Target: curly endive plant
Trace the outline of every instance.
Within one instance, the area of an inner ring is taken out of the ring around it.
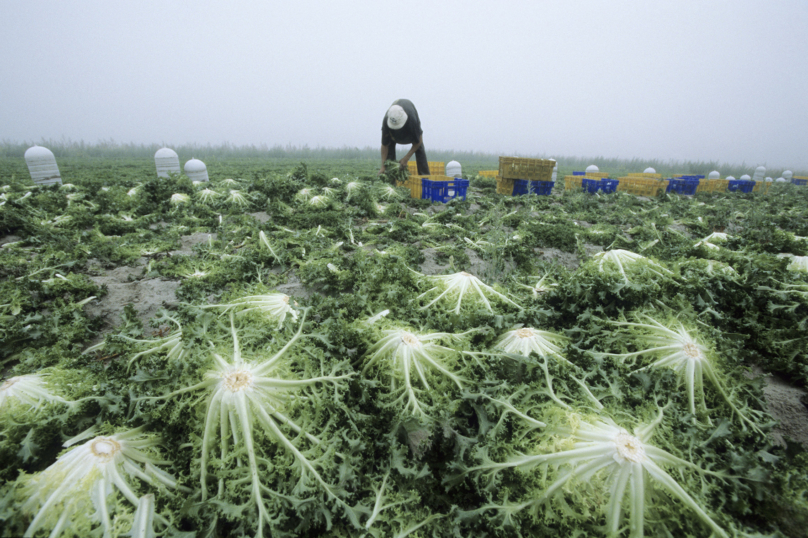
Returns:
[[[613,250],[598,252],[592,257],[598,269],[601,273],[616,269],[627,284],[629,280],[626,270],[632,268],[639,266],[643,266],[656,275],[662,277],[670,277],[674,274],[660,265],[641,255],[628,251],[620,249],[613,249]]]
[[[139,400],[163,400],[202,390],[208,392],[205,400],[206,414],[201,444],[200,483],[203,502],[208,498],[208,470],[214,439],[219,438],[219,459],[224,462],[231,453],[243,453],[247,466],[238,465],[244,475],[238,483],[249,484],[250,500],[257,509],[258,528],[255,536],[263,536],[264,524],[273,524],[273,514],[267,509],[265,495],[280,496],[264,484],[261,479],[274,467],[255,444],[255,431],[258,427],[280,448],[292,456],[299,475],[294,494],[298,495],[308,492],[312,482],[343,508],[351,519],[355,521],[354,511],[341,499],[342,489],[326,482],[319,469],[330,467],[334,464],[319,460],[332,454],[326,442],[305,422],[298,423],[293,418],[296,407],[302,402],[313,400],[325,404],[313,389],[316,385],[327,383],[341,389],[353,373],[341,373],[344,363],[334,366],[330,374],[316,377],[300,378],[292,372],[288,350],[302,338],[305,314],[295,335],[276,353],[268,358],[258,357],[253,361],[246,361],[242,355],[232,313],[230,317],[233,344],[232,357],[226,358],[212,351],[213,368],[207,372],[201,382],[158,397],[144,397]],[[225,491],[225,480],[220,477],[216,497],[221,498]],[[323,456],[315,456],[315,447],[324,450]]]
[[[679,474],[688,470],[725,479],[722,474],[706,470],[651,444],[653,432],[664,416],[661,408],[657,418],[648,424],[640,425],[631,433],[608,418],[599,418],[589,421],[577,415],[571,417],[570,427],[558,428],[556,432],[565,436],[557,444],[570,448],[561,451],[532,455],[517,453],[503,462],[495,462],[483,454],[483,463],[467,469],[465,473],[480,472],[492,477],[503,469],[515,468],[526,472],[540,465],[546,471],[547,467],[563,468],[550,485],[540,490],[534,498],[519,504],[487,504],[472,513],[480,513],[493,509],[505,512],[509,516],[527,508],[536,509],[550,499],[563,494],[585,497],[588,504],[600,504],[605,501],[606,532],[610,536],[615,536],[624,529],[623,519],[624,505],[629,514],[628,526],[631,538],[642,538],[645,534],[646,504],[654,487],[664,490],[674,499],[684,504],[717,536],[728,538],[727,532],[721,528],[665,468],[674,468]],[[589,486],[600,483],[601,479],[605,488]],[[661,503],[666,498],[656,496]]]
[[[543,372],[550,398],[563,407],[569,409],[569,405],[558,398],[553,388],[552,381],[547,362],[549,358],[555,359],[564,366],[575,366],[563,356],[562,351],[564,345],[570,340],[566,337],[559,334],[527,327],[524,327],[509,331],[502,335],[497,343],[497,347],[508,353],[517,354],[528,358],[532,352],[541,358],[539,365]],[[596,399],[583,381],[571,376],[574,381],[582,388],[589,399],[594,403],[597,408],[602,408],[602,404]]]
[[[115,336],[121,340],[137,344],[147,344],[151,347],[134,355],[129,361],[128,368],[139,358],[167,350],[166,357],[167,361],[180,361],[187,356],[188,351],[183,344],[182,339],[182,325],[176,318],[166,315],[160,318],[160,321],[165,320],[175,325],[176,329],[168,328],[168,335],[163,337],[152,340],[137,339],[121,335]]]
[[[205,203],[209,203],[213,201],[218,197],[222,195],[221,194],[209,188],[206,188],[199,191],[197,195],[201,202]]]
[[[290,297],[282,293],[266,293],[268,294],[245,296],[228,303],[202,306],[203,309],[212,308],[223,308],[222,314],[232,310],[238,311],[237,315],[241,316],[249,312],[259,312],[266,316],[267,319],[278,323],[278,329],[282,326],[288,315],[292,317],[293,321],[297,321],[298,317],[298,313],[290,303]]]
[[[244,192],[230,188],[228,197],[224,201],[228,203],[240,207],[245,207],[250,203],[243,193]]]
[[[633,359],[642,355],[656,357],[655,361],[635,371],[659,368],[669,368],[674,370],[685,384],[688,397],[690,413],[696,416],[696,391],[700,396],[702,410],[707,413],[704,392],[704,376],[708,379],[733,411],[747,424],[759,432],[759,427],[738,409],[724,388],[714,365],[716,358],[716,351],[704,343],[696,331],[686,329],[680,321],[674,319],[666,325],[647,315],[638,315],[637,318],[647,322],[614,322],[615,325],[632,329],[633,339],[640,349],[634,352],[620,354],[604,353],[598,355],[613,356],[622,361]]]
[[[728,241],[729,235],[725,233],[719,232],[714,232],[696,243],[694,247],[704,246],[706,248],[716,250],[721,249],[720,244]]]
[[[369,349],[367,361],[362,371],[363,377],[371,368],[390,379],[390,395],[394,398],[386,407],[403,406],[404,413],[427,419],[427,409],[431,406],[424,400],[431,397],[430,392],[435,390],[435,385],[445,379],[462,389],[465,380],[453,371],[458,353],[455,349],[439,345],[438,342],[453,339],[458,339],[468,333],[457,334],[443,333],[417,334],[404,329],[397,328],[382,331],[384,336]]]
[[[531,290],[533,298],[536,299],[540,296],[549,292],[558,286],[558,284],[546,274],[541,277],[532,277],[538,279],[537,283],[533,286],[526,285],[516,282],[519,287]]]
[[[464,296],[468,296],[470,302],[481,301],[488,311],[493,313],[491,303],[486,296],[486,293],[521,310],[522,307],[484,283],[472,274],[465,272],[460,272],[448,275],[428,276],[412,271],[436,285],[418,296],[415,300],[420,300],[432,292],[441,291],[436,298],[420,309],[423,310],[428,309],[443,298],[453,301],[456,297],[457,301],[452,312],[459,314]]]
[[[177,488],[177,482],[172,476],[156,467],[170,463],[158,459],[151,449],[160,442],[160,438],[144,434],[144,427],[108,436],[97,436],[83,444],[72,449],[60,456],[55,463],[40,473],[21,477],[22,492],[28,499],[21,507],[24,512],[35,514],[24,536],[32,537],[41,529],[51,529],[49,536],[56,537],[69,528],[76,535],[90,536],[92,527],[100,523],[104,536],[111,536],[113,529],[113,521],[110,509],[118,506],[116,490],[135,507],[140,504],[131,479],[136,478],[152,486],[163,485],[173,489]],[[70,447],[95,433],[92,428],[65,443],[64,447]],[[154,519],[165,527],[169,526],[168,520],[156,513]],[[113,496],[111,505],[109,496]]]
[[[7,378],[0,385],[0,412],[17,405],[23,406],[29,410],[34,410],[49,402],[56,402],[66,404],[74,403],[55,394],[47,387],[47,373],[35,373]]]

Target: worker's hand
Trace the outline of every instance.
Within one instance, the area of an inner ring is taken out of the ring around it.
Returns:
[[[399,163],[401,169],[406,169],[408,160],[406,159],[402,159]]]

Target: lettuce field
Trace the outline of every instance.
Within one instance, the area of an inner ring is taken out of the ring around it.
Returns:
[[[63,185],[34,187],[20,158],[0,160],[0,536],[390,537],[395,538],[586,536],[666,537],[805,536],[808,515],[808,187],[774,183],[768,193],[660,194],[657,198],[566,191],[560,179],[550,196],[498,196],[493,179],[471,174],[467,200],[434,205],[374,174],[377,164],[341,161],[300,164],[252,161],[210,163],[211,182],[194,184],[183,175],[157,179],[150,160],[74,159],[62,168]]]

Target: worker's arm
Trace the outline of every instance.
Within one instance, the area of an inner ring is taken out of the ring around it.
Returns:
[[[417,143],[412,144],[411,148],[405,156],[405,157],[401,159],[400,164],[401,168],[406,168],[409,160],[412,156],[423,144],[423,135],[421,134]]]
[[[382,145],[381,148],[381,167],[378,173],[379,174],[381,174],[385,172],[385,164],[388,154],[388,146],[386,145]]]

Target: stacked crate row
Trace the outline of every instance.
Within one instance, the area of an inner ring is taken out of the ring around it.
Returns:
[[[792,179],[792,183],[796,185],[800,185],[804,186],[808,185],[808,176],[793,176]]]
[[[509,157],[499,157],[499,172],[497,178],[497,193],[507,195],[519,195],[526,194],[549,195],[555,183],[552,179],[553,169],[557,163],[553,160]]]

